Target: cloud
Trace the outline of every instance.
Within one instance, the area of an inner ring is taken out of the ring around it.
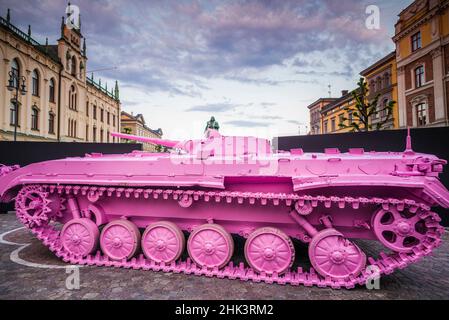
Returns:
[[[237,127],[267,127],[271,125],[271,123],[257,121],[243,120],[234,120],[230,121],[226,121],[225,124],[231,125]]]
[[[285,84],[290,84],[294,83],[301,84],[305,84],[318,83],[318,81],[314,80],[275,80],[264,78],[266,79],[257,79],[240,76],[226,76],[225,79],[227,80],[236,81],[242,83],[255,85],[260,86],[277,86]]]
[[[221,113],[230,111],[234,110],[238,107],[241,105],[239,105],[225,102],[223,103],[213,103],[202,105],[193,106],[187,109],[186,110],[186,111],[191,112],[210,112]]]
[[[272,1],[239,0],[221,1],[150,1],[138,0],[131,2],[123,0],[107,1],[78,0],[76,4],[80,7],[82,20],[82,32],[87,36],[89,69],[113,66],[117,66],[118,70],[102,72],[105,77],[117,79],[122,83],[143,87],[152,92],[166,92],[171,95],[201,96],[200,92],[208,88],[201,79],[222,77],[226,79],[258,86],[276,86],[288,83],[316,83],[308,78],[279,80],[268,77],[258,79],[239,75],[244,70],[263,70],[275,66],[283,66],[284,61],[300,54],[322,53],[338,47],[339,54],[345,57],[346,61],[355,61],[380,50],[378,45],[389,39],[382,30],[375,32],[364,27],[366,0],[294,0]],[[65,8],[65,3],[47,0],[41,1],[22,0],[20,7],[15,0],[3,0],[0,9],[13,8],[13,22],[20,21],[24,24],[31,23],[38,34],[49,35],[55,40],[58,36],[60,20]],[[297,59],[292,64],[297,67],[317,67],[321,65],[320,61]],[[350,76],[351,70],[343,74],[331,71],[327,74],[296,73],[301,76],[316,75]]]

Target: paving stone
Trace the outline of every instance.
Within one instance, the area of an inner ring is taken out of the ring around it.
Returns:
[[[262,299],[266,300],[317,299],[335,300],[354,299],[449,299],[449,234],[446,230],[442,246],[431,256],[426,257],[420,262],[381,279],[380,290],[371,290],[361,287],[351,290],[334,290],[326,288],[272,285],[235,280],[201,277],[189,275],[126,269],[84,266],[79,268],[80,280],[80,288],[71,290],[66,287],[66,280],[69,275],[65,268],[51,269],[29,267],[11,261],[10,254],[20,246],[0,244],[0,299],[167,299]],[[67,266],[49,251],[24,228],[5,237],[5,240],[18,243],[31,243],[28,247],[22,250],[19,255],[24,261],[57,266]],[[0,234],[21,227],[13,214],[0,215]],[[361,241],[357,243],[369,254],[373,255],[382,248],[379,244],[368,241]],[[301,247],[297,252],[301,254],[308,252]],[[306,263],[304,258],[300,258],[301,263]]]

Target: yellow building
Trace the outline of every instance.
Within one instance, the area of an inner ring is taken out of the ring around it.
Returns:
[[[93,79],[86,76],[87,64],[86,43],[80,28],[69,28],[62,17],[60,37],[55,44],[41,44],[32,38],[31,27],[25,33],[12,24],[9,8],[6,17],[0,17],[0,140],[13,140],[16,134],[17,140],[28,141],[67,141],[84,142],[88,141],[115,142],[116,138],[109,138],[109,132],[120,131],[120,102],[117,81],[113,90],[109,90]],[[15,97],[17,86],[19,90],[17,109]],[[26,86],[26,93],[21,94],[22,83]],[[17,81],[14,75],[25,81]]]
[[[448,109],[449,90],[449,0],[416,0],[399,14],[399,19],[395,27],[395,35],[393,39],[396,45],[398,78],[399,127],[403,128],[407,126],[421,127],[449,125]]]
[[[128,134],[135,135],[142,137],[161,139],[163,134],[162,130],[160,128],[156,130],[151,129],[147,126],[144,118],[142,114],[138,114],[135,116],[126,112],[122,111],[121,114],[121,122],[122,128],[121,126],[122,133]],[[156,152],[157,150],[155,144],[145,143],[144,142],[143,147],[143,151]]]
[[[364,77],[369,89],[368,100],[372,101],[376,97],[378,96],[378,101],[377,110],[378,112],[371,117],[370,121],[374,128],[377,123],[386,120],[387,114],[385,111],[381,111],[388,105],[390,101],[395,101],[396,103],[393,109],[393,115],[388,122],[387,122],[381,127],[385,130],[399,128],[398,97],[397,79],[396,58],[396,52],[392,52],[369,67],[361,72],[360,75]]]
[[[342,133],[351,131],[351,128],[341,128],[338,124],[344,124],[348,125],[353,122],[353,118],[352,113],[354,109],[355,104],[355,100],[353,98],[352,91],[350,92],[344,90],[341,97],[323,107],[320,112],[321,116],[321,134],[327,134]],[[349,110],[345,109],[349,108]]]

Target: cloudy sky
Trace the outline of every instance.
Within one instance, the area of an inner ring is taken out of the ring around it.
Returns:
[[[354,88],[359,76],[359,72],[394,49],[391,39],[398,13],[410,4],[412,0],[237,0],[233,1],[199,0],[172,1],[168,0],[78,0],[71,3],[80,7],[83,33],[87,40],[88,71],[109,68],[113,69],[95,72],[95,77],[112,86],[115,79],[120,82],[122,107],[125,111],[143,114],[150,128],[163,128],[165,137],[175,139],[186,137],[201,137],[206,122],[213,115],[217,118],[223,134],[271,136],[305,134],[309,120],[307,105],[321,97],[327,97],[330,83],[332,96],[340,96],[341,90]],[[66,1],[52,0],[0,0],[0,14],[5,17],[6,8],[11,8],[12,22],[24,30],[31,24],[34,38],[43,43],[48,36],[50,43],[55,43],[59,35],[60,20],[65,11]],[[380,10],[380,28],[373,31],[365,27],[367,5],[376,5]]]

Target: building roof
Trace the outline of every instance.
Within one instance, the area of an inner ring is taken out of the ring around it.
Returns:
[[[352,93],[359,89],[355,89],[348,92],[348,93],[339,98],[325,106],[321,111],[323,113],[331,110],[335,108],[336,107],[340,106],[344,103],[348,102],[348,101],[352,100],[353,96]]]
[[[163,134],[161,127],[156,130],[152,129],[147,126],[146,125],[144,118],[142,114],[139,114],[135,115],[135,116],[124,111],[121,111],[122,123],[124,120],[127,121],[132,121],[139,122],[144,128],[145,129],[151,132],[156,135],[160,136],[164,135]],[[127,119],[123,119],[123,117],[126,117]]]
[[[54,61],[60,64],[60,60],[58,56],[57,45],[46,45],[48,44],[43,45],[31,37],[31,33],[28,34],[22,31],[17,27],[13,25],[10,21],[0,16],[0,27],[5,29],[23,41],[29,44],[42,53],[50,58]]]
[[[309,109],[310,109],[316,105],[322,102],[329,102],[329,103],[334,101],[338,99],[339,98],[320,98],[306,107]]]
[[[386,62],[390,60],[394,60],[396,56],[396,51],[394,51],[377,61],[373,64],[364,70],[360,72],[360,75],[365,76],[369,74],[379,67],[386,63]]]

